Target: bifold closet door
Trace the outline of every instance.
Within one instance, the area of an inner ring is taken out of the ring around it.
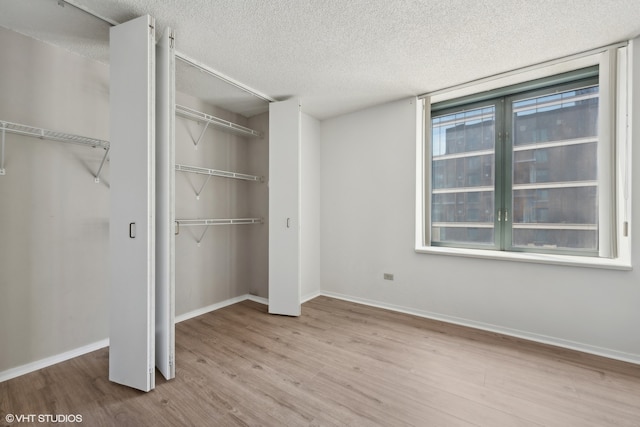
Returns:
[[[156,307],[155,352],[156,366],[166,379],[175,378],[175,364],[174,359],[175,337],[175,238],[174,230],[175,218],[175,57],[173,32],[169,27],[158,41],[156,51]]]
[[[301,133],[301,112],[298,98],[285,101],[272,103],[269,107],[269,313],[293,316],[299,316],[301,312],[300,227],[300,155]]]
[[[110,222],[110,325],[109,380],[145,391],[153,389],[155,385],[155,148],[155,45],[154,20],[147,15],[111,28],[110,33],[110,200],[111,207]]]

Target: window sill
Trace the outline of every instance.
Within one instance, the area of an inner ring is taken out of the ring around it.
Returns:
[[[424,246],[414,249],[419,253],[444,255],[486,259],[514,261],[554,265],[596,268],[620,270],[632,270],[632,266],[629,258],[614,258],[616,259],[560,255],[544,254],[513,252],[498,251],[475,249],[468,249],[448,247],[434,247]]]

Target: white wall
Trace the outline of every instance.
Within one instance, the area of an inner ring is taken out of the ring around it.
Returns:
[[[0,176],[0,372],[11,368],[81,347],[108,338],[108,329],[109,201],[109,164],[105,165],[101,183],[95,184],[93,174],[98,168],[105,150],[6,134],[6,176]],[[108,140],[109,116],[109,67],[0,28],[0,119],[60,131]]]
[[[422,315],[530,338],[640,363],[640,308],[640,275],[637,268],[640,264],[640,230],[633,230],[635,271],[623,271],[531,264],[509,261],[485,260],[419,253],[414,252],[415,204],[415,100],[403,100],[327,120],[321,123],[321,228],[322,232],[321,249],[322,293],[399,309]],[[640,77],[636,71],[634,124],[636,131],[633,164],[640,165]],[[633,224],[640,220],[640,172],[633,179]],[[383,281],[384,272],[395,274],[395,281]]]
[[[300,231],[301,249],[300,259],[301,267],[301,294],[302,302],[318,295],[320,291],[320,242],[321,238],[320,225],[320,209],[321,205],[320,190],[320,165],[321,161],[320,140],[320,121],[302,112],[301,119],[301,225]]]

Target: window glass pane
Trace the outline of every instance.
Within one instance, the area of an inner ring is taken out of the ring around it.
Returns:
[[[513,137],[512,174],[512,243],[513,247],[557,249],[576,251],[594,251],[598,250],[597,143],[598,87],[592,86],[513,102],[512,133]]]
[[[595,185],[582,187],[567,187],[540,189],[517,190],[513,192],[513,219],[514,229],[518,224],[533,223],[562,224],[574,224],[595,226],[597,219],[597,187]]]
[[[598,87],[594,86],[565,92],[557,94],[524,100],[520,100],[513,103],[514,120],[513,125],[513,146],[519,146],[544,142],[569,140],[577,138],[592,137],[597,136],[598,94]]]
[[[597,181],[597,143],[594,138],[593,142],[536,149],[514,150],[513,157],[513,185],[537,183],[583,181]]]
[[[578,252],[596,248],[597,246],[597,231],[591,230],[567,230],[533,229],[514,229],[513,236],[514,246],[538,249],[564,249]]]
[[[489,245],[494,245],[494,221],[495,147],[495,107],[489,106],[436,117],[432,117],[432,208],[431,212],[432,242],[450,242]]]

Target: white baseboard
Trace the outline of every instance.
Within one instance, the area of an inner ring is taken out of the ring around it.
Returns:
[[[109,346],[109,338],[78,348],[56,355],[52,356],[36,361],[0,372],[0,383],[38,370],[94,351]]]
[[[301,297],[301,304],[311,300],[323,294],[319,291],[317,291],[308,294]],[[252,295],[247,295],[246,299],[254,301],[262,304],[267,305],[269,304],[269,300],[266,298],[256,296]]]
[[[179,315],[175,317],[175,323],[179,323],[186,320],[208,313],[248,299],[248,295],[243,295],[237,297],[231,298],[221,302],[217,303],[204,307]]]
[[[321,291],[320,295],[389,310],[417,316],[486,331],[492,332],[536,342],[555,346],[622,361],[640,365],[640,355],[633,354],[562,339],[499,326],[441,314],[404,307],[377,301],[342,294],[328,291]]]
[[[265,305],[268,305],[268,299],[250,294],[246,296],[246,299],[249,300]]]
[[[322,295],[321,291],[317,291],[308,294],[301,297],[301,303],[304,303],[313,299],[317,297]]]

